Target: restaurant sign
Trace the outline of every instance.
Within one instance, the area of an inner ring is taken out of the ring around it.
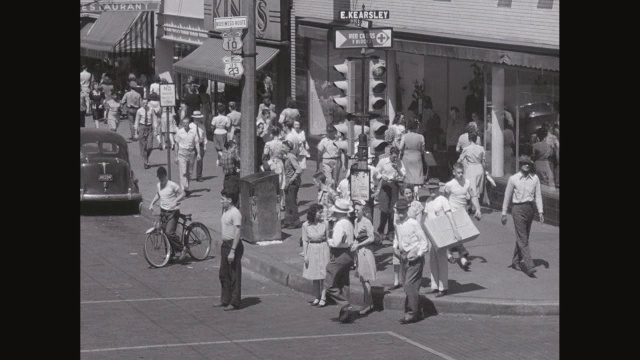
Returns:
[[[160,2],[138,2],[116,3],[106,3],[102,4],[100,3],[95,2],[80,6],[80,13],[87,12],[118,11],[159,11]]]

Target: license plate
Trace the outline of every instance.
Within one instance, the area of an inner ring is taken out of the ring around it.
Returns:
[[[113,181],[113,174],[100,174],[99,177],[99,181]]]

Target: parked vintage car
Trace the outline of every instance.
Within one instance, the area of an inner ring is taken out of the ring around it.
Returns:
[[[131,168],[126,140],[119,134],[106,129],[80,128],[80,202],[116,201],[128,202],[133,209],[138,209],[142,199],[138,186],[138,182]]]

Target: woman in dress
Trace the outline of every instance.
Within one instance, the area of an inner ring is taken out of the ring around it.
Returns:
[[[200,98],[200,111],[204,117],[205,131],[206,137],[207,135],[208,140],[212,140],[211,134],[212,132],[211,126],[212,112],[211,98],[207,91],[207,84],[201,84],[198,89],[198,94]]]
[[[302,236],[304,263],[303,276],[305,279],[312,280],[315,297],[315,299],[309,303],[313,306],[324,307],[326,304],[326,291],[323,285],[323,281],[326,275],[326,266],[329,261],[329,247],[327,241],[327,224],[323,217],[324,208],[318,204],[312,204],[307,215],[307,220],[302,226]]]
[[[454,178],[445,184],[444,193],[448,200],[452,211],[460,210],[467,211],[469,199],[476,209],[474,215],[477,220],[481,220],[481,212],[477,192],[470,179],[465,178],[463,165],[458,162],[453,164],[453,172]],[[452,252],[458,251],[462,268],[467,272],[471,263],[468,259],[469,253],[462,243],[457,246],[449,248],[447,252],[447,257],[450,263],[455,263]]]
[[[94,122],[96,128],[99,128],[99,121],[103,119],[105,110],[104,105],[106,98],[105,94],[102,90],[102,87],[96,82],[93,83],[93,88],[89,94],[90,103],[91,107],[91,111]]]
[[[301,125],[300,120],[294,120],[293,125],[294,132],[297,136],[299,141],[298,155],[297,158],[300,166],[303,170],[307,168],[306,162],[310,155],[309,151],[309,146],[306,139],[305,131],[301,129]]]
[[[167,110],[163,111],[161,107],[159,107],[155,110],[154,115],[155,117],[160,119],[159,129],[160,133],[160,145],[162,150],[166,149],[168,139],[171,145],[171,149],[174,149],[175,144],[174,137],[177,131],[176,122],[177,117],[174,113],[173,107],[168,115]],[[167,123],[169,127],[169,131],[167,133]]]
[[[109,126],[110,131],[116,131],[120,121],[120,113],[119,113],[121,105],[119,96],[117,93],[113,93],[111,99],[106,102],[106,112],[105,117]]]
[[[472,186],[474,186],[476,194],[480,195],[484,188],[485,170],[484,171],[485,153],[484,148],[476,143],[478,134],[474,132],[469,132],[469,138],[470,144],[463,149],[458,161],[462,163],[464,167],[465,178],[470,180]],[[480,209],[474,209],[474,211],[478,211]]]
[[[356,217],[354,229],[354,242],[351,248],[352,252],[357,252],[357,267],[358,275],[363,286],[364,292],[364,305],[360,311],[360,315],[365,315],[373,310],[373,301],[371,291],[371,282],[377,280],[375,258],[371,246],[374,242],[374,232],[373,225],[370,219],[369,209],[362,200],[355,205],[355,211]]]
[[[296,107],[296,101],[291,98],[288,98],[287,101],[286,106],[287,106],[281,113],[279,117],[278,123],[280,124],[284,124],[286,120],[296,121],[300,119],[300,115],[299,111]]]
[[[422,156],[425,150],[425,143],[424,136],[416,132],[418,125],[417,121],[409,121],[407,125],[407,132],[403,137],[400,143],[400,149],[402,153],[402,161],[405,165],[406,171],[406,175],[404,181],[405,185],[411,186],[413,187],[414,199],[406,199],[410,201],[417,199],[418,190],[424,183],[424,177]]]
[[[230,121],[226,114],[226,108],[224,104],[218,102],[217,109],[219,115],[213,118],[211,122],[212,126],[214,130],[213,140],[214,146],[217,152],[217,166],[220,166],[220,159],[223,151],[224,151],[227,140],[228,139],[227,134],[230,128]]]

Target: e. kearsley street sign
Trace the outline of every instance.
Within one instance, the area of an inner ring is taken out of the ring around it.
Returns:
[[[359,19],[389,19],[390,12],[387,10],[371,10],[369,11],[340,11],[339,14],[340,19],[344,20]]]
[[[392,48],[392,28],[372,28],[370,29],[335,29],[335,43],[335,49],[358,48],[368,47],[369,48]]]

